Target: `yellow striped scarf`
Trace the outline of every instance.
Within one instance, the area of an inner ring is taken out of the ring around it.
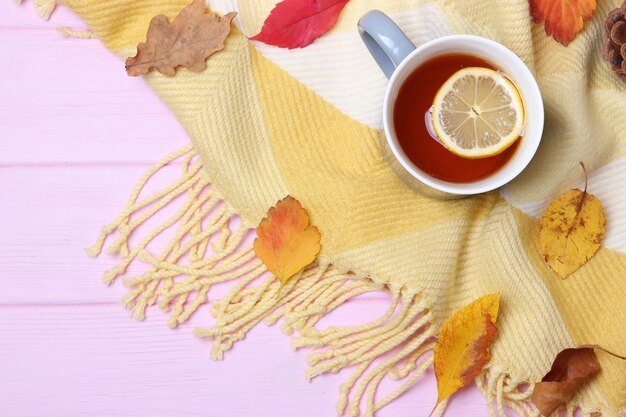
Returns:
[[[499,334],[490,364],[476,381],[488,399],[493,416],[509,405],[523,416],[533,414],[527,403],[534,383],[542,378],[559,350],[583,344],[599,344],[618,353],[626,350],[626,196],[626,86],[617,79],[600,56],[603,19],[619,0],[598,0],[597,14],[567,49],[546,36],[542,26],[532,24],[527,0],[351,0],[330,33],[303,50],[283,50],[246,40],[257,32],[277,0],[208,0],[208,7],[219,12],[238,11],[236,27],[222,52],[210,58],[207,70],[197,75],[181,69],[174,78],[152,73],[144,78],[175,113],[192,138],[192,145],[172,154],[146,175],[132,195],[126,210],[106,229],[90,253],[99,254],[108,233],[121,233],[109,252],[123,254],[125,261],[104,277],[109,283],[137,258],[153,265],[149,272],[126,282],[132,288],[124,303],[141,319],[147,306],[157,303],[172,312],[170,324],[175,327],[206,301],[211,284],[238,278],[232,293],[212,305],[217,326],[195,332],[214,341],[212,356],[218,359],[257,322],[284,319],[285,332],[299,331],[294,346],[322,348],[311,356],[308,377],[357,365],[342,388],[338,410],[369,415],[401,394],[433,362],[426,354],[442,322],[455,310],[486,293],[500,292],[502,298]],[[450,33],[471,33],[494,39],[516,52],[535,73],[545,99],[546,129],[541,148],[528,169],[510,185],[497,192],[452,202],[428,199],[408,189],[393,175],[380,150],[382,96],[387,82],[361,44],[355,29],[358,18],[375,7],[390,15],[416,44]],[[579,161],[584,160],[590,171],[590,189],[604,203],[608,221],[607,240],[595,258],[564,281],[547,268],[537,250],[537,218],[550,200],[565,189],[581,185]],[[250,249],[240,244],[270,206],[289,193],[301,201],[321,231],[323,249],[318,263],[282,292]],[[79,14],[110,50],[123,57],[134,54],[136,44],[144,40],[149,19],[160,12],[173,17],[189,0],[64,0],[65,4]],[[599,412],[609,417],[626,415],[626,364],[599,352],[603,372],[575,396],[567,411],[580,407],[584,416]],[[325,314],[353,296],[378,289],[393,294],[388,313],[370,324],[316,331],[314,325]],[[141,185],[162,165],[178,158],[182,161],[182,178],[154,195],[140,197]],[[137,245],[129,246],[126,239],[136,227],[174,199],[180,210]],[[164,252],[156,257],[143,250],[152,237],[171,226],[178,231]],[[378,402],[373,401],[377,386],[385,376],[406,380],[400,389]],[[229,224],[239,214],[242,227],[231,234]],[[367,398],[365,410],[359,409],[360,398]],[[217,255],[204,254],[211,243]]]

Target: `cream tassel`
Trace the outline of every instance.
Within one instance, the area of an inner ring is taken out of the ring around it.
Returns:
[[[56,6],[56,0],[35,0],[35,6],[40,17],[44,19],[44,20],[48,20],[51,14]]]
[[[90,39],[96,37],[94,33],[90,30],[82,30],[80,31],[72,29],[68,27],[62,26],[57,28],[58,32],[65,37],[81,39]]]

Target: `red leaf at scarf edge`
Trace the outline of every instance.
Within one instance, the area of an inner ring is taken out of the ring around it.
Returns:
[[[266,20],[260,33],[249,39],[261,41],[267,44],[289,49],[306,47],[311,44],[314,40],[328,32],[335,24],[339,15],[349,0],[284,0],[275,6]]]

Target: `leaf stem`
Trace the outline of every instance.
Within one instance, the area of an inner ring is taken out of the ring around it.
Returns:
[[[585,196],[587,194],[588,182],[588,173],[585,166],[583,161],[581,161],[579,162],[583,170],[585,178],[585,183],[584,192]]]
[[[587,345],[582,345],[577,348],[579,349],[586,348],[597,349],[602,351],[610,355],[622,360],[626,360],[626,356],[622,356],[606,349],[601,346],[597,345],[589,344]]]
[[[576,207],[576,213],[572,223],[566,235],[568,238],[578,223],[577,221],[579,217],[587,197],[588,193],[587,194],[588,184],[588,174],[584,163],[580,160],[580,164],[583,170],[585,177],[585,185],[583,193],[581,198]]]

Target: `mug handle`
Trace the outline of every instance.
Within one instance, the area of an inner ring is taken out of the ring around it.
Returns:
[[[359,34],[372,56],[386,76],[390,78],[398,65],[417,47],[410,41],[401,29],[385,14],[378,10],[372,10],[359,19],[358,26]]]

